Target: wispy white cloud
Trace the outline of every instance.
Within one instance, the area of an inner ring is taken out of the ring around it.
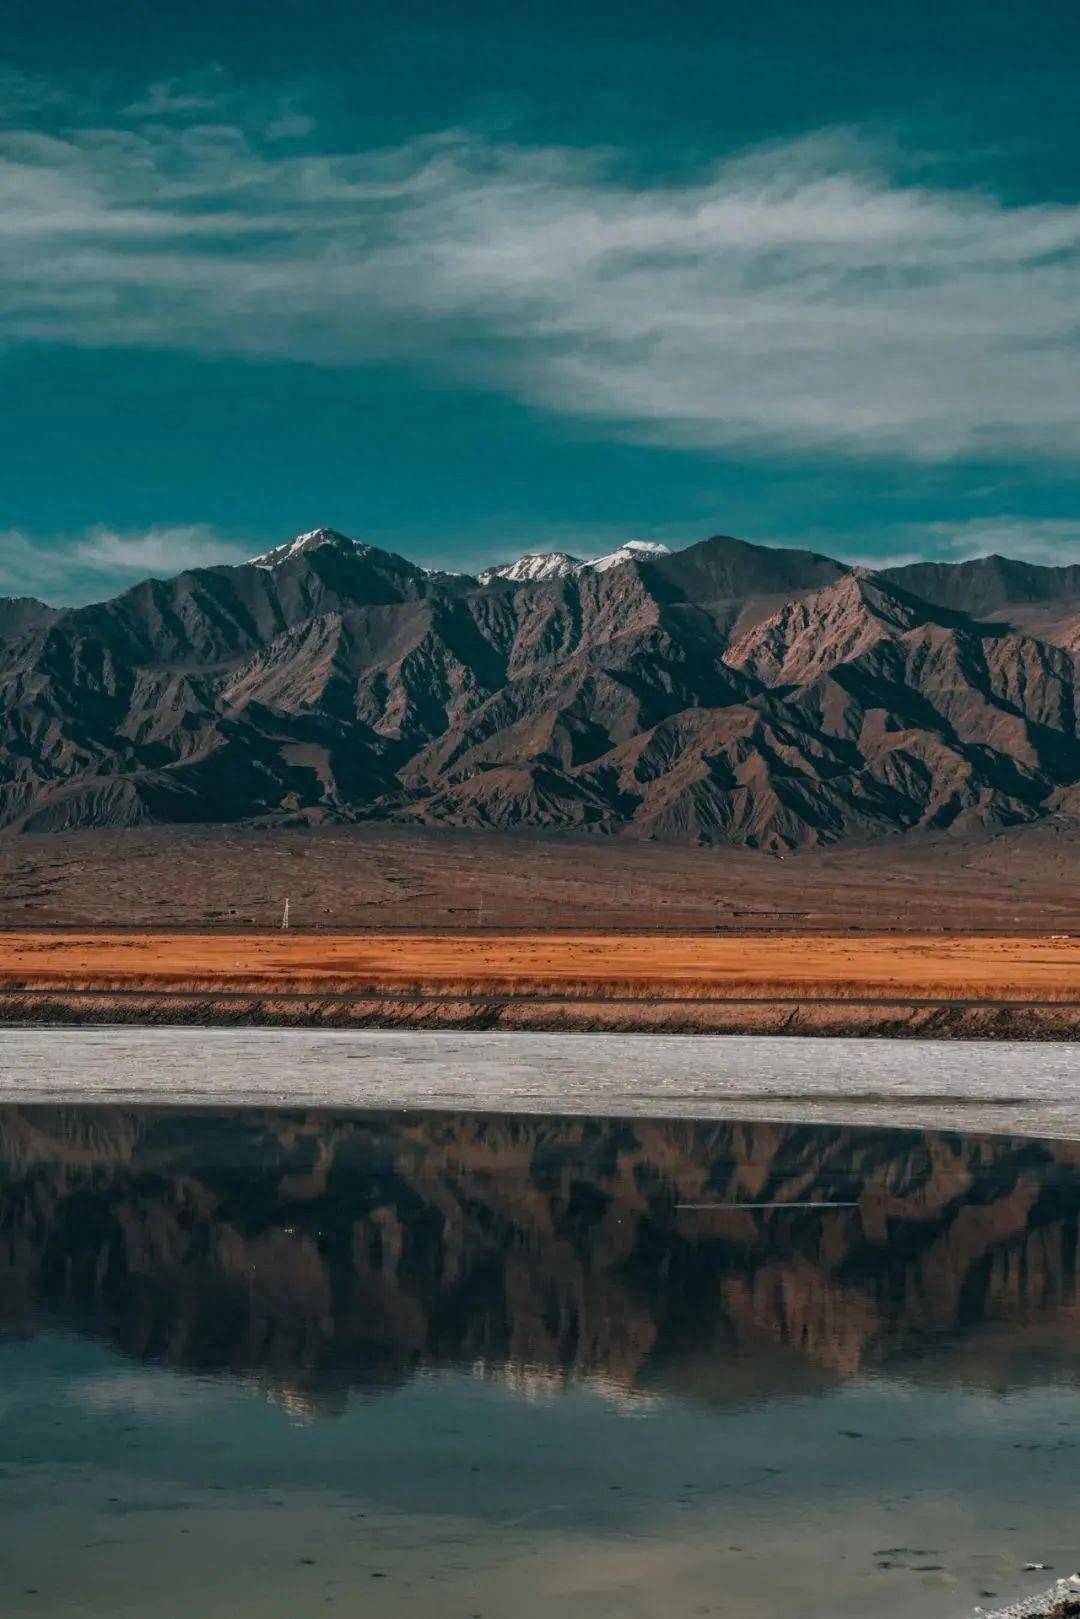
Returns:
[[[314,118],[295,109],[290,102],[284,101],[277,114],[266,124],[264,132],[265,138],[270,141],[299,140],[311,134],[315,127]]]
[[[1080,565],[1080,519],[1026,518],[1017,514],[995,517],[884,526],[873,534],[874,550],[867,549],[866,536],[847,538],[833,535],[830,548],[843,559],[873,567],[897,566],[925,560],[957,562],[990,555],[998,555],[1046,566]]]
[[[77,566],[99,572],[132,574],[142,577],[157,573],[175,574],[183,569],[245,560],[251,556],[251,547],[225,540],[205,525],[154,527],[138,533],[117,532],[107,528],[96,528],[72,545],[70,554]]]
[[[212,66],[202,71],[181,77],[151,83],[143,97],[123,108],[121,116],[142,119],[170,118],[204,113],[220,109],[229,99],[220,67]]]
[[[283,147],[282,116],[253,125],[210,123],[192,108],[173,121],[0,134],[0,319],[10,338],[282,357],[344,367],[394,360],[449,381],[469,380],[565,415],[602,419],[629,436],[709,447],[940,460],[1001,454],[1066,458],[1080,451],[1080,416],[1075,407],[1080,348],[1080,206],[1014,206],[985,193],[943,189],[904,174],[891,153],[849,134],[827,132],[725,160],[691,183],[630,185],[615,154],[494,144],[463,131],[356,154],[320,151],[300,121]],[[195,95],[163,84],[144,104]]]
[[[188,568],[241,563],[251,557],[255,546],[226,539],[204,525],[159,526],[137,532],[119,532],[102,526],[79,535],[39,538],[15,529],[0,534],[0,596],[32,595],[61,606],[107,596],[147,577],[169,577]]]
[[[1003,516],[991,519],[982,518],[953,523],[924,524],[922,531],[934,551],[956,560],[995,554],[1047,565],[1080,564],[1080,519],[1024,518],[1020,516]]]
[[[51,112],[70,103],[70,97],[55,85],[37,75],[29,74],[9,63],[0,63],[0,120],[13,122],[28,115],[47,111]]]

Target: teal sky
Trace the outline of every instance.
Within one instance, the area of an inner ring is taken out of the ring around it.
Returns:
[[[6,0],[0,39],[0,591],[79,601],[195,561],[230,561],[322,523],[442,566],[472,567],[551,545],[589,553],[631,536],[678,544],[718,531],[865,560],[1003,551],[1041,561],[1080,561],[1080,23],[1073,0],[922,0],[899,7],[804,3],[348,4],[343,0],[98,1]]]

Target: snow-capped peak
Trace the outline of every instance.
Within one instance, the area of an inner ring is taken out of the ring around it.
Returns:
[[[630,540],[607,554],[581,564],[582,568],[586,568],[599,572],[604,572],[620,564],[635,560],[640,561],[670,555],[670,548],[658,542]]]
[[[565,551],[527,553],[510,563],[495,565],[481,571],[477,576],[480,585],[488,585],[498,581],[525,583],[549,581],[588,571],[604,572],[622,563],[633,560],[644,560],[669,555],[669,548],[657,542],[631,540],[599,558],[583,560]],[[301,534],[249,560],[249,565],[268,570],[274,570],[298,555],[328,546],[358,556],[370,553],[374,548],[364,542],[354,540],[338,531],[325,527],[320,527]],[[416,567],[399,558],[399,562],[414,573],[434,577],[469,577],[448,574],[444,569]]]
[[[531,582],[563,577],[573,572],[582,565],[579,559],[565,552],[556,551],[544,553],[532,553],[524,555],[512,563],[494,566],[481,571],[477,576],[480,583],[485,585],[502,578],[512,582]]]
[[[582,560],[566,552],[528,553],[511,563],[490,567],[478,573],[479,582],[484,585],[500,580],[518,583],[550,580],[588,571],[604,572],[622,563],[634,560],[646,560],[671,554],[670,549],[662,543],[632,540],[597,558]]]
[[[337,531],[323,527],[302,534],[256,557],[249,559],[250,565],[268,569],[276,568],[294,556],[327,545],[352,548],[359,555],[371,549],[363,542],[355,541]]]

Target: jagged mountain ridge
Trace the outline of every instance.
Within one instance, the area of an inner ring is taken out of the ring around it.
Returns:
[[[563,550],[541,553],[527,553],[510,563],[493,566],[481,571],[477,576],[478,582],[485,585],[504,580],[514,584],[554,579],[587,570],[602,572],[628,561],[656,559],[671,554],[669,547],[657,542],[631,540],[601,556],[584,560]]]
[[[983,618],[1001,619],[1013,629],[1068,646],[1073,652],[1080,652],[1080,563],[1050,568],[994,554],[957,563],[913,563],[883,570],[880,576],[931,602]]]
[[[501,579],[513,583],[533,582],[566,576],[587,565],[579,558],[562,550],[544,553],[526,553],[510,563],[497,565],[482,570],[477,576],[479,583],[486,585]]]
[[[237,567],[202,568],[138,585],[109,601],[64,611],[24,602],[0,604],[1,824],[36,829],[160,822],[380,818],[469,827],[577,829],[778,849],[854,836],[1010,824],[1080,809],[1080,569],[1035,569],[1023,564],[920,565],[872,574],[811,552],[765,548],[720,535],[673,554],[640,547],[622,561],[521,579],[431,573],[394,554],[320,528]]]

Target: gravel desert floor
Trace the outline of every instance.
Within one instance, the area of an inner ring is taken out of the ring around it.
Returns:
[[[403,828],[378,824],[285,829],[222,826],[134,828],[51,834],[0,834],[0,926],[5,928],[160,929],[233,932],[277,928],[288,897],[293,926],[303,931],[561,931],[840,932],[1080,933],[1080,823],[1063,818],[1015,828],[800,850],[781,857],[726,846],[692,847],[617,838],[560,837]]]

